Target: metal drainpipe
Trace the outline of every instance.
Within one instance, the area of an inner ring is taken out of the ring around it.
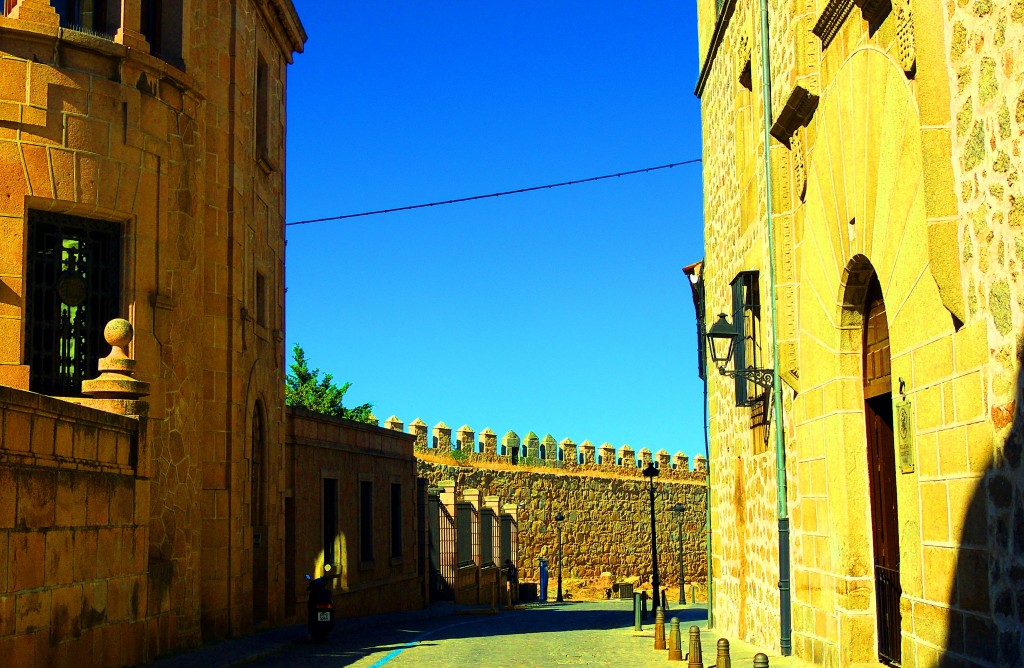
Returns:
[[[791,591],[790,586],[790,549],[785,446],[782,416],[782,391],[779,366],[773,212],[770,148],[771,144],[770,126],[772,117],[770,57],[769,48],[769,20],[767,0],[760,0],[761,18],[761,55],[764,119],[764,159],[766,194],[766,209],[769,258],[769,292],[772,298],[771,309],[772,348],[773,354],[773,393],[777,479],[777,510],[779,533],[780,649],[783,656],[792,655]]]

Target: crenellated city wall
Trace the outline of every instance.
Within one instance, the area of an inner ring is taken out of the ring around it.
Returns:
[[[434,487],[447,480],[455,481],[457,497],[466,489],[477,489],[485,496],[498,496],[502,504],[517,504],[518,532],[518,561],[522,581],[539,579],[539,558],[549,559],[553,592],[559,531],[554,516],[563,512],[562,534],[563,578],[593,581],[608,571],[618,580],[636,576],[647,582],[651,575],[651,533],[649,483],[640,472],[651,462],[660,471],[655,480],[655,511],[661,584],[676,586],[679,581],[679,528],[685,532],[683,550],[687,582],[706,583],[705,517],[707,468],[705,457],[695,456],[692,469],[685,453],[650,452],[646,447],[636,452],[628,445],[616,448],[607,443],[594,447],[588,440],[577,445],[568,438],[557,443],[550,433],[541,438],[532,432],[523,437],[509,430],[500,441],[490,428],[477,433],[466,425],[454,432],[442,421],[430,430],[424,421],[417,419],[408,424],[408,432],[416,437],[417,474]],[[405,432],[405,425],[393,415],[384,427]],[[679,504],[684,510],[675,513],[670,509]]]

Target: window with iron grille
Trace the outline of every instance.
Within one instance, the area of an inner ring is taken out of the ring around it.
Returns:
[[[373,546],[373,483],[369,481],[360,481],[359,513],[360,547],[360,561],[365,562],[372,561],[374,557]]]
[[[323,560],[325,564],[335,564],[337,556],[335,550],[338,534],[338,480],[331,478],[323,478],[322,483],[323,551]]]
[[[251,445],[251,526],[262,527],[266,525],[265,512],[264,483],[265,433],[262,406],[258,401],[253,410]]]
[[[267,63],[262,54],[258,54],[257,59],[255,104],[256,102],[255,119],[255,137],[257,156],[265,158],[269,156],[269,71]]]
[[[402,485],[398,483],[391,483],[391,558],[402,558]]]
[[[745,271],[738,274],[732,282],[733,325],[738,333],[734,349],[734,369],[762,368],[762,356],[760,332],[760,318],[759,275],[758,271]],[[763,401],[765,390],[751,381],[741,377],[735,377],[736,405],[749,407]]]
[[[118,28],[120,17],[120,3],[115,0],[49,0],[51,4],[59,15],[61,27],[111,39]]]
[[[110,351],[102,335],[106,323],[119,316],[121,275],[120,258],[120,224],[49,212],[29,211],[26,269],[25,361],[30,367],[29,390],[38,393],[61,396],[81,396],[81,381],[98,375],[98,360]]]

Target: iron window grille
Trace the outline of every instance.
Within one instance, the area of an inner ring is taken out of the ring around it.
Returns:
[[[737,334],[734,352],[734,369],[738,370],[762,368],[763,357],[760,330],[761,309],[759,290],[759,271],[745,271],[739,273],[732,282],[733,321]],[[767,389],[747,377],[738,376],[734,378],[737,407],[754,407],[764,402],[768,393]]]
[[[81,396],[81,381],[98,374],[98,360],[108,352],[102,335],[106,323],[119,316],[121,279],[120,224],[49,212],[29,211],[26,269],[26,310],[25,359],[30,368],[29,390],[39,393],[60,396]]]
[[[374,535],[373,524],[373,483],[369,481],[360,481],[359,515],[360,519],[359,525],[360,537],[360,561],[365,562],[372,562],[374,557],[373,542]]]

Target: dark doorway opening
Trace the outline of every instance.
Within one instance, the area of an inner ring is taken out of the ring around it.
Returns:
[[[895,451],[891,386],[891,361],[886,313],[878,278],[873,276],[867,291],[865,316],[863,368],[868,467],[873,546],[879,660],[886,665],[898,665],[901,660],[901,627],[900,600],[901,596]]]

